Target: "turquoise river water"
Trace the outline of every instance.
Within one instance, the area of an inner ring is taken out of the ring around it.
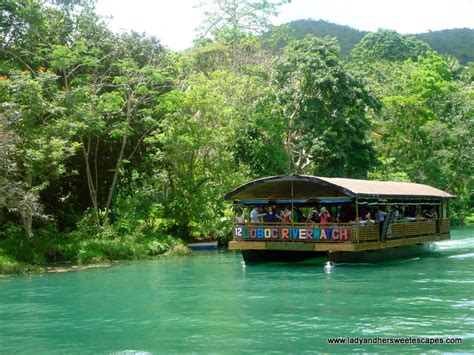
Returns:
[[[102,353],[132,354],[137,353],[179,353],[346,352],[469,352],[474,350],[474,228],[453,230],[451,240],[437,244],[437,251],[424,256],[372,265],[279,265],[275,264],[244,266],[239,253],[226,251],[194,252],[191,256],[158,258],[154,260],[119,264],[108,268],[97,268],[71,272],[0,278],[0,353],[63,354]],[[328,337],[437,337],[463,338],[463,344],[401,344],[395,345],[371,344],[332,345],[326,342]]]

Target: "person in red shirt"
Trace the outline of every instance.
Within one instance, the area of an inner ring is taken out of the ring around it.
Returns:
[[[329,220],[330,220],[331,216],[328,211],[325,207],[322,207],[321,209],[321,213],[319,214],[320,220],[320,224],[328,224]]]
[[[283,223],[292,223],[291,212],[288,208],[285,208],[284,212],[283,210],[280,217],[279,215],[278,217],[282,222]]]

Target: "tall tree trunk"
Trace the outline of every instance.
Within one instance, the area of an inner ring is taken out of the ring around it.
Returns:
[[[232,69],[235,74],[236,71],[238,66],[237,63],[237,43],[238,37],[237,39],[238,34],[238,30],[237,9],[237,5],[238,4],[234,3],[234,7],[232,10],[233,17],[232,22],[232,41],[233,39],[232,48]]]
[[[33,217],[32,213],[29,209],[28,207],[24,209],[23,209],[20,214],[21,215],[22,225],[24,230],[27,237],[30,238],[33,236],[32,227],[32,223]]]
[[[84,141],[81,136],[81,141],[83,150],[83,154],[86,166],[86,173],[89,193],[90,195],[93,207],[93,213],[95,222],[97,226],[100,226],[99,210],[98,206],[97,195],[97,186],[95,186],[93,181],[91,169],[89,161],[90,147],[90,137],[88,137],[87,148]],[[97,170],[96,173],[97,175]]]
[[[291,133],[288,131],[287,130],[284,144],[287,155],[287,175],[290,175],[291,173],[293,163],[294,159],[291,148],[292,143],[291,140]]]
[[[104,225],[108,225],[109,221],[109,216],[110,208],[117,181],[122,163],[124,153],[128,138],[128,129],[130,126],[132,115],[132,110],[133,110],[131,101],[133,100],[130,96],[127,100],[126,125],[127,129],[122,138],[122,143],[119,155],[117,159],[116,165],[106,204],[105,208],[105,212]]]
[[[297,103],[295,108],[289,118],[285,136],[284,140],[284,144],[288,159],[287,166],[287,174],[290,175],[295,167],[296,160],[296,156],[294,150],[294,144],[295,146],[294,139],[294,122],[299,111],[300,104]],[[284,108],[283,112],[283,116],[286,117],[287,115],[287,108]]]
[[[237,71],[237,35],[234,31],[233,37],[233,41],[232,56],[232,69],[234,73]]]
[[[35,197],[31,191],[25,191],[19,206],[19,210],[21,218],[23,228],[27,237],[30,238],[33,236],[32,227],[33,215],[35,208]],[[30,190],[32,186],[33,179],[30,173],[25,178],[26,185]]]

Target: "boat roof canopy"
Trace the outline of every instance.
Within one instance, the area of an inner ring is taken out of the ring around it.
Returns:
[[[412,200],[437,200],[453,198],[451,194],[427,185],[412,183],[385,181],[377,181],[354,179],[320,177],[305,175],[284,175],[263,178],[252,181],[242,185],[225,195],[225,199],[244,202],[272,201],[276,203],[314,201],[324,202],[329,201],[341,201],[356,197],[368,200],[379,199],[393,199],[398,201],[407,199]]]

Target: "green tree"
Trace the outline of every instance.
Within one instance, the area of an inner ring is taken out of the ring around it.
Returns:
[[[109,215],[118,180],[128,163],[127,153],[131,158],[145,136],[157,128],[157,116],[155,108],[166,81],[157,66],[161,47],[152,48],[158,43],[151,43],[150,54],[138,53],[137,57],[128,53],[129,46],[138,45],[140,41],[145,39],[124,36],[114,41],[116,45],[112,53],[101,53],[99,49],[89,47],[81,41],[76,41],[72,47],[56,46],[51,59],[52,68],[63,74],[64,89],[63,96],[63,103],[69,118],[63,124],[81,145],[85,168],[85,175],[94,213],[94,217],[97,225],[109,223]],[[106,160],[113,174],[110,174],[98,167],[99,160]],[[144,50],[149,46],[145,43],[137,49]],[[103,222],[99,217],[100,210],[104,211]],[[104,149],[109,151],[104,157]],[[104,197],[99,196],[101,189]],[[143,54],[148,58],[142,59]]]
[[[408,59],[416,59],[419,55],[423,55],[431,50],[428,44],[416,39],[415,37],[402,35],[392,30],[378,30],[380,31],[367,33],[362,39],[352,50],[350,54],[353,57],[362,59],[368,62],[376,60],[402,61]]]
[[[82,174],[65,178],[48,188],[57,193],[67,191],[74,203],[85,200],[82,196],[83,185],[87,186],[96,224],[108,223],[111,207],[120,178],[131,165],[128,158],[136,154],[144,137],[157,127],[155,106],[164,86],[169,86],[164,77],[172,72],[169,59],[156,39],[132,33],[119,36],[112,33],[94,11],[92,1],[61,0],[45,4],[38,1],[23,1],[10,3],[3,15],[8,14],[4,27],[9,31],[3,39],[1,67],[7,73],[15,68],[26,69],[35,77],[44,72],[57,75],[51,85],[56,85],[55,109],[61,113],[57,129],[71,145],[78,144],[82,148],[67,163],[68,168]],[[59,203],[50,198],[51,210]],[[101,210],[104,214],[101,222],[99,216]],[[82,156],[82,163],[78,158]]]
[[[158,149],[154,155],[153,165],[163,167],[164,176],[158,168],[152,180],[160,181],[164,192],[163,199],[166,216],[171,220],[171,230],[184,237],[212,231],[216,233],[225,218],[225,201],[221,198],[230,188],[237,185],[243,181],[247,168],[239,163],[239,157],[235,156],[235,142],[244,132],[248,112],[252,111],[253,105],[249,93],[259,96],[258,83],[251,77],[238,77],[224,71],[217,71],[207,77],[199,73],[188,80],[183,90],[175,90],[165,95],[163,103],[166,113],[159,132],[152,138],[147,139],[148,144]]]
[[[287,128],[286,123],[275,109],[275,98],[269,91],[269,87],[262,85],[258,90],[264,96],[260,98],[256,95],[251,97],[255,98],[255,106],[251,105],[251,110],[246,115],[242,132],[236,138],[235,154],[241,164],[248,167],[250,170],[251,177],[262,177],[272,175],[281,175],[287,173],[288,157],[284,144],[283,144]]]
[[[205,7],[205,19],[199,30],[201,36],[206,37],[209,35],[217,39],[229,39],[232,44],[232,65],[235,71],[238,65],[238,39],[250,34],[258,34],[269,28],[271,24],[269,18],[276,15],[278,7],[283,4],[289,2],[285,0],[274,1],[264,0],[211,0],[201,5]]]
[[[378,115],[373,115],[374,123],[376,150],[381,164],[372,169],[371,177],[407,180],[432,185],[455,194],[457,198],[453,204],[455,218],[462,220],[472,207],[473,175],[472,169],[474,153],[472,149],[474,140],[472,88],[464,82],[466,74],[460,71],[456,61],[451,58],[443,58],[432,51],[422,56],[418,56],[416,60],[371,62],[363,58],[353,63],[353,70],[363,71],[370,85],[382,100],[383,108]]]
[[[361,177],[365,176],[375,157],[369,135],[371,128],[368,112],[379,108],[379,102],[365,88],[361,81],[349,73],[338,57],[339,48],[335,39],[308,36],[304,39],[294,42],[287,47],[283,56],[276,61],[274,81],[276,100],[281,115],[287,126],[285,145],[289,159],[289,172],[303,172],[307,171],[322,175]]]
[[[63,118],[61,109],[57,105],[58,90],[55,82],[58,77],[47,73],[39,73],[33,78],[28,73],[12,73],[8,79],[0,82],[4,94],[0,110],[0,128],[3,151],[0,168],[1,200],[8,209],[19,214],[26,234],[29,238],[33,235],[32,226],[34,216],[43,216],[39,195],[51,182],[66,173],[65,161],[76,152],[78,145],[68,141],[67,137],[62,136],[59,128],[61,119]]]

